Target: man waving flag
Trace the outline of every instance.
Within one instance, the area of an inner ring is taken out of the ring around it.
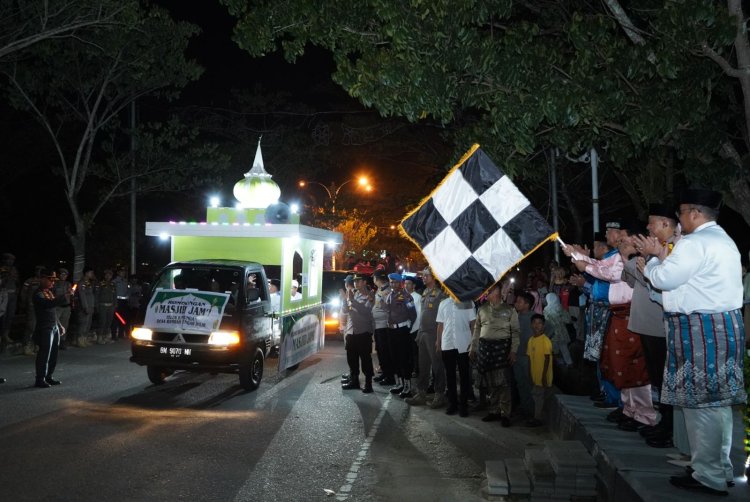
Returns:
[[[400,231],[420,248],[430,265],[435,276],[441,280],[452,296],[462,301],[476,299],[493,283],[500,279],[507,271],[547,241],[558,236],[502,170],[501,171],[476,143],[451,170],[435,190],[401,221]]]

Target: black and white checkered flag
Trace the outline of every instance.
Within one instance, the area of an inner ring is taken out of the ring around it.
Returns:
[[[429,263],[433,273],[445,286],[453,296],[463,301],[476,299],[493,283],[500,279],[507,271],[543,244],[558,235],[511,181],[478,146],[474,145],[428,197],[402,220],[400,227],[402,233],[419,247]]]

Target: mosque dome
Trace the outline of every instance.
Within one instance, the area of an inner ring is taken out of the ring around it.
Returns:
[[[244,174],[244,178],[236,183],[233,189],[233,193],[242,208],[259,209],[264,209],[277,202],[281,194],[279,186],[272,180],[272,176],[265,170],[261,151],[260,140],[259,139],[255,157],[252,167],[248,172]]]

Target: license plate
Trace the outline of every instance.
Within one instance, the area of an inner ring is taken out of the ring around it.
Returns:
[[[173,347],[160,347],[160,354],[165,355],[169,355],[170,357],[177,358],[184,356],[190,356],[193,350],[189,348]]]

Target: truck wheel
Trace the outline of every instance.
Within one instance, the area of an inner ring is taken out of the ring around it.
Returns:
[[[241,364],[239,370],[240,385],[246,390],[251,391],[257,389],[262,379],[263,374],[264,360],[263,351],[258,348],[248,362]]]
[[[164,383],[165,378],[171,374],[167,369],[162,367],[147,365],[147,371],[148,379],[155,385],[160,385]]]

